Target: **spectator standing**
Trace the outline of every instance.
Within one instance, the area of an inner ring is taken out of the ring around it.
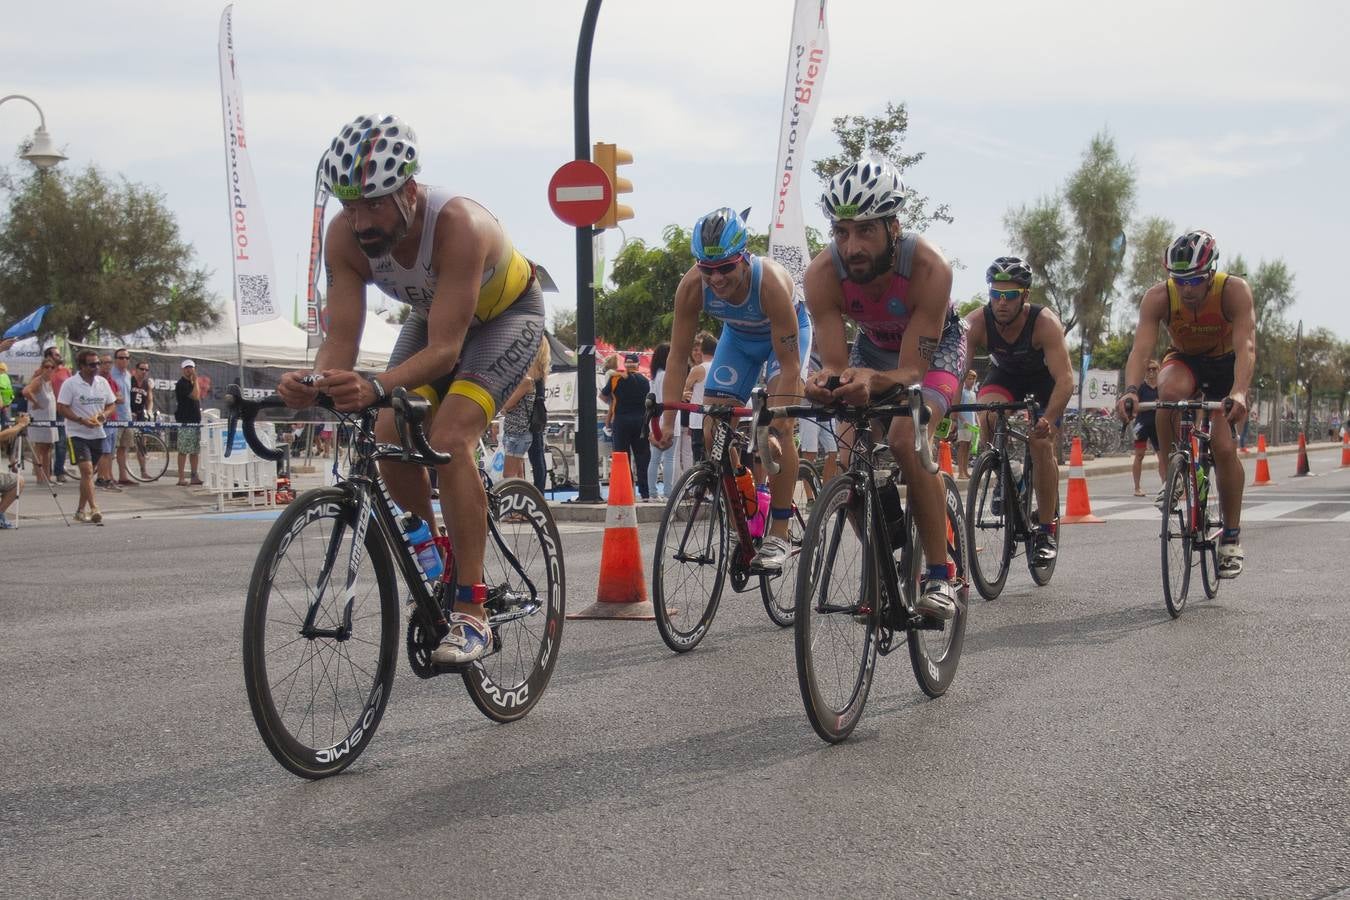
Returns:
[[[149,372],[149,364],[142,360],[133,369],[130,382],[130,402],[131,422],[148,422],[154,419],[153,392]],[[146,468],[146,461],[143,448],[137,448],[137,463],[143,479],[149,478]]]
[[[118,493],[122,490],[112,479],[112,465],[115,446],[117,429],[106,426],[102,453],[96,467],[96,487]],[[121,400],[118,390],[118,386],[113,379],[113,356],[109,354],[100,355],[98,375],[107,381],[113,392],[115,400],[115,410],[108,418],[109,422],[117,420],[116,407],[120,405]]]
[[[56,396],[52,384],[52,377],[57,365],[45,357],[28,383],[24,386],[22,394],[27,402],[31,420],[39,422],[53,422],[57,420]],[[59,435],[55,425],[29,426],[28,437],[33,446],[35,474],[39,484],[49,483],[53,475],[51,467],[52,463],[53,445]]]
[[[57,432],[54,444],[54,457],[53,470],[57,484],[67,484],[65,469],[67,458],[67,447],[66,434],[63,420],[57,415]],[[54,396],[58,397],[64,382],[73,374],[65,364],[59,347],[53,345],[45,348],[43,352],[43,359],[52,361],[55,367],[51,382]]]
[[[717,339],[707,331],[696,334],[691,357],[696,364],[687,377],[685,387],[685,396],[689,403],[702,405],[708,365],[716,353]],[[700,413],[689,413],[687,419],[681,422],[685,427],[685,435],[681,443],[688,445],[688,463],[681,466],[688,469],[695,462],[702,461],[705,457],[704,440],[704,416]]]
[[[1159,446],[1159,439],[1156,428],[1156,411],[1147,411],[1138,413],[1133,424],[1134,440],[1133,447],[1132,474],[1134,485],[1133,492],[1134,496],[1146,496],[1141,484],[1143,461],[1150,447],[1155,454],[1160,481],[1165,481],[1165,460]],[[1142,402],[1155,402],[1159,393],[1157,385],[1160,365],[1157,360],[1149,359],[1146,365],[1145,381],[1139,386],[1138,398]]]
[[[625,355],[625,373],[606,388],[612,402],[612,415],[615,451],[628,453],[641,498],[649,501],[651,494],[647,475],[650,458],[650,448],[646,435],[645,403],[651,388],[649,380],[639,372],[639,354],[631,352]]]
[[[957,444],[957,453],[959,477],[963,479],[969,479],[969,463],[977,429],[976,413],[971,411],[958,413]],[[973,404],[977,401],[976,386],[978,378],[975,370],[968,370],[961,392],[961,404]]]
[[[0,530],[7,530],[16,527],[6,518],[6,512],[22,492],[23,480],[21,473],[0,470]],[[15,424],[4,429],[0,429],[0,446],[10,441],[16,440],[28,425],[31,417],[27,414],[20,414],[17,418]]]
[[[66,421],[66,429],[72,443],[80,474],[80,495],[75,520],[83,523],[102,524],[102,515],[95,501],[95,472],[102,450],[105,433],[103,423],[116,407],[111,386],[98,372],[98,354],[92,350],[81,350],[77,355],[77,374],[65,380],[57,397],[57,411]]]
[[[502,404],[502,433],[501,445],[504,453],[503,478],[524,478],[525,458],[530,450],[531,440],[530,417],[532,416],[536,365],[540,353],[546,352],[546,338],[542,338],[540,348],[526,375]]]
[[[198,382],[194,360],[184,359],[180,366],[182,374],[175,386],[176,407],[175,418],[181,427],[177,429],[177,458],[178,486],[202,485],[198,470],[200,441],[201,406],[200,386]],[[185,463],[190,459],[190,480],[185,477]]]
[[[547,469],[545,457],[545,433],[548,419],[546,383],[551,367],[551,349],[546,335],[541,345],[540,356],[536,357],[529,374],[534,380],[533,402],[530,423],[531,442],[529,452],[533,483],[542,493],[547,487]]]
[[[0,361],[0,428],[8,424],[9,408],[14,401],[15,393],[12,381],[6,363]]]
[[[675,440],[669,446],[651,453],[648,466],[647,481],[650,489],[657,499],[663,499],[669,495],[681,471],[678,458],[681,429],[677,418],[673,436]],[[670,346],[669,342],[663,342],[654,349],[650,365],[652,391],[659,399],[662,395]],[[665,492],[657,492],[658,475],[664,465],[664,478],[661,482]]]
[[[117,398],[116,421],[125,425],[133,421],[131,396],[132,378],[130,367],[130,352],[125,348],[118,348],[114,353],[111,383]],[[117,486],[130,486],[136,483],[131,479],[127,459],[128,448],[135,447],[135,431],[129,427],[114,428],[114,439],[116,450]]]

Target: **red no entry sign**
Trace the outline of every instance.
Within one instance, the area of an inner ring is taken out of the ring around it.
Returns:
[[[589,227],[599,221],[611,205],[613,193],[609,178],[601,167],[587,160],[574,160],[563,165],[553,174],[548,186],[548,202],[555,215],[564,222],[576,227]]]

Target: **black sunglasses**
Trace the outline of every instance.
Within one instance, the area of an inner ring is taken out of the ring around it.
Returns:
[[[742,260],[738,259],[718,265],[707,264],[700,262],[696,264],[701,273],[705,275],[717,274],[726,275],[734,272]]]
[[[115,359],[122,360],[129,360],[129,356],[124,355],[120,355],[115,357]]]

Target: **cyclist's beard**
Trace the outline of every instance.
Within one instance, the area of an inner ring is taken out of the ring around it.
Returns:
[[[897,244],[895,237],[888,232],[887,245],[883,252],[876,257],[872,257],[866,254],[856,254],[848,259],[846,266],[849,280],[861,284],[869,283],[884,275],[892,268],[894,252]],[[865,262],[869,263],[863,275],[856,275],[854,266]]]
[[[359,247],[368,258],[374,259],[388,255],[391,250],[407,233],[407,225],[402,223],[391,230],[368,229],[355,234]]]

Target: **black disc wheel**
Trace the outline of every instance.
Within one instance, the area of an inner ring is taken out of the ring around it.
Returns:
[[[1001,476],[1001,459],[993,452],[981,453],[975,463],[969,484],[965,511],[966,541],[969,552],[970,573],[978,591],[985,600],[994,600],[1001,592],[1007,577],[1013,552],[1011,521],[1013,512],[1006,508],[1005,486]]]
[[[653,602],[656,622],[663,641],[675,652],[686,652],[696,647],[706,634],[715,614],[726,579],[729,558],[729,528],[716,473],[709,465],[696,465],[685,472],[676,483],[667,503],[657,535],[652,574]]]
[[[946,525],[947,559],[955,568],[956,616],[939,627],[923,627],[911,629],[907,635],[912,667],[921,691],[931,697],[938,697],[945,693],[955,676],[962,651],[969,610],[969,589],[968,585],[969,561],[965,540],[964,505],[954,479],[948,474],[943,474]],[[897,554],[902,587],[910,598],[912,607],[928,564],[912,516],[906,513],[910,530],[906,548]]]
[[[822,739],[832,743],[846,739],[859,721],[870,689],[878,653],[880,606],[875,554],[867,547],[863,498],[852,477],[840,477],[823,487],[808,521],[797,576],[794,640],[799,688],[811,726]]]
[[[1185,605],[1191,573],[1192,530],[1189,466],[1189,457],[1182,453],[1174,453],[1170,459],[1164,484],[1167,489],[1163,506],[1160,539],[1164,598],[1168,611],[1173,618],[1179,617]]]
[[[522,718],[538,702],[549,682],[558,657],[565,614],[565,576],[560,532],[542,495],[532,483],[511,478],[495,485],[488,491],[489,530],[483,567],[483,582],[488,588],[487,608],[495,650],[465,670],[462,676],[472,701],[483,714],[494,721],[509,722]]]
[[[340,487],[308,491],[284,509],[262,544],[251,578],[245,608],[243,636],[244,675],[249,703],[262,739],[278,762],[296,775],[314,779],[334,775],[352,763],[369,744],[384,712],[395,672],[400,614],[393,565],[379,531],[374,526],[357,529],[357,507]],[[356,546],[357,533],[364,534],[364,544]]]

